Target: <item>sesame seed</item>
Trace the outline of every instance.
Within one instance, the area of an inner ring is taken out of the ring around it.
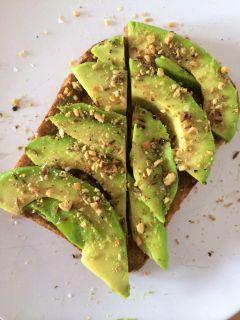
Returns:
[[[73,294],[72,293],[68,293],[67,296],[68,298],[72,298],[73,296]]]

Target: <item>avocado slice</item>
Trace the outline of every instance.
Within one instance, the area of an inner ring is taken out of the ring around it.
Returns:
[[[125,68],[124,41],[122,36],[117,36],[106,40],[92,48],[91,52],[97,57],[97,61],[93,62],[87,62],[72,66],[72,72],[97,106],[107,111],[114,111],[122,114],[126,114],[127,104],[127,72]]]
[[[91,53],[103,63],[109,63],[120,68],[125,69],[124,45],[124,40],[123,36],[119,35],[107,39],[92,47],[91,52]]]
[[[221,64],[210,54],[198,45],[190,40],[180,36],[171,31],[168,31],[160,28],[137,22],[131,21],[128,25],[128,39],[130,54],[130,58],[147,58],[150,62],[162,55],[172,60],[191,73],[195,78],[201,87],[202,94],[204,99],[204,103],[203,107],[207,114],[210,121],[213,132],[222,138],[226,141],[230,141],[234,135],[237,129],[238,115],[238,102],[237,91],[231,80],[227,75],[226,68],[222,68]]]
[[[160,115],[161,119],[168,129],[172,136],[172,142],[174,149],[175,159],[179,171],[186,171],[201,183],[205,183],[209,174],[214,157],[215,151],[215,146],[213,137],[207,117],[206,113],[202,110],[185,88],[182,87],[173,80],[164,74],[156,75],[155,70],[150,68],[138,60],[130,59],[129,63],[131,76],[132,103],[135,105],[140,105]]]
[[[82,260],[83,264],[103,280],[115,291],[125,297],[129,296],[128,266],[125,235],[120,225],[117,215],[112,207],[105,199],[98,189],[93,187],[87,183],[64,172],[54,169],[42,169],[37,166],[15,168],[0,175],[0,207],[5,210],[15,214],[21,214],[26,206],[36,200],[39,206],[43,198],[53,198],[59,202],[58,206],[61,210],[57,212],[55,204],[49,206],[49,213],[48,218],[65,236],[82,250]],[[47,211],[45,206],[45,216]]]
[[[150,112],[140,107],[136,107],[133,114],[133,135],[131,155],[131,162],[133,170],[133,175],[135,179],[135,185],[139,188],[141,200],[148,206],[153,215],[163,223],[165,222],[165,215],[173,200],[177,191],[178,185],[178,178],[177,171],[170,143],[168,134],[164,125]]]
[[[98,108],[82,103],[75,104],[63,106],[59,108],[61,112],[49,117],[52,123],[58,127],[61,131],[66,133],[81,143],[92,147],[93,149],[103,153],[111,153],[115,158],[120,160],[125,164],[125,154],[126,146],[125,148],[126,134],[126,117],[116,113],[109,113]]]
[[[113,158],[110,153],[101,153],[91,150],[89,146],[80,143],[72,137],[65,135],[63,138],[55,136],[42,136],[31,141],[27,146],[25,150],[27,155],[35,165],[41,166],[46,165],[49,167],[57,167],[65,170],[74,169],[78,169],[91,175],[103,188],[111,197],[113,206],[119,214],[123,224],[126,224],[126,176],[125,165],[119,160]]]
[[[144,253],[145,253],[151,258],[163,269],[167,269],[168,265],[168,255],[167,234],[166,229],[162,223],[155,217],[153,215],[148,206],[141,200],[141,196],[138,188],[134,187],[134,179],[128,175],[129,186],[130,202],[130,221],[132,234],[134,240]]]
[[[192,74],[191,74],[184,69],[178,64],[172,60],[162,55],[163,56],[161,56],[155,60],[156,66],[163,69],[166,75],[167,75],[171,78],[189,88],[196,89],[200,89],[199,83],[196,80]]]

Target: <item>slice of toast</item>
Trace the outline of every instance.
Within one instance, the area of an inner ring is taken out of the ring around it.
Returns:
[[[48,117],[58,112],[58,106],[62,104],[69,103],[84,102],[89,104],[93,104],[93,102],[86,92],[81,86],[73,74],[69,74],[62,84],[56,98],[42,122],[36,131],[35,136],[36,137],[53,134],[57,132],[56,128],[48,119]],[[182,202],[187,196],[196,183],[196,181],[191,176],[184,172],[179,174],[179,188],[171,207],[166,216],[166,224],[168,224],[175,213],[179,209]],[[139,270],[144,264],[147,259],[147,257],[136,245],[129,235],[128,244],[128,249],[129,271]],[[32,212],[25,212],[24,216],[31,219],[39,224],[61,236],[64,237],[57,229],[54,225],[44,219],[36,213]],[[91,52],[91,48],[83,54],[75,63],[83,63],[89,61],[94,61],[94,58]],[[16,165],[18,167],[30,165],[33,163],[31,161],[24,153]],[[219,139],[217,142],[218,145],[222,143]]]

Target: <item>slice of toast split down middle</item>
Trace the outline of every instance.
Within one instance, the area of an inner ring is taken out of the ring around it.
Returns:
[[[93,104],[93,102],[87,93],[77,80],[73,74],[69,74],[62,84],[52,105],[40,125],[36,130],[35,137],[38,137],[46,135],[51,135],[57,132],[57,128],[52,124],[48,118],[58,112],[58,106],[68,103],[84,102],[89,104]],[[179,188],[171,207],[166,216],[166,224],[168,224],[175,213],[179,209],[182,202],[190,192],[197,181],[185,172],[181,172],[179,175]],[[148,257],[137,247],[130,234],[128,237],[128,251],[129,271],[139,270],[144,264]],[[54,225],[44,219],[36,213],[32,212],[24,212],[24,216],[31,219],[42,226],[52,231],[58,235],[65,237],[57,229]],[[90,48],[75,62],[82,63],[90,61],[95,61]],[[24,153],[16,164],[17,167],[32,165],[31,160]],[[219,145],[223,142],[217,139],[215,144]]]

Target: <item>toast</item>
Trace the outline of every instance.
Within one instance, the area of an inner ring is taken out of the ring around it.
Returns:
[[[53,115],[58,112],[58,106],[65,103],[84,102],[90,104],[94,104],[87,93],[79,83],[73,74],[69,74],[62,84],[56,98],[42,122],[36,131],[35,137],[54,134],[57,130],[55,126],[48,119],[48,117]],[[168,224],[174,215],[179,209],[181,204],[193,188],[197,181],[185,172],[179,173],[179,186],[178,191],[169,211],[168,212],[166,218],[166,224]],[[140,250],[132,239],[130,234],[129,236],[128,243],[128,253],[129,271],[139,270],[144,264],[148,257]],[[24,216],[31,219],[46,228],[54,232],[58,235],[64,237],[53,224],[45,220],[39,215],[33,212],[24,212]],[[91,52],[91,47],[75,63],[83,63],[95,60]],[[15,166],[20,167],[27,166],[32,164],[31,160],[24,153]],[[219,146],[223,141],[220,139],[216,139],[216,144]]]

